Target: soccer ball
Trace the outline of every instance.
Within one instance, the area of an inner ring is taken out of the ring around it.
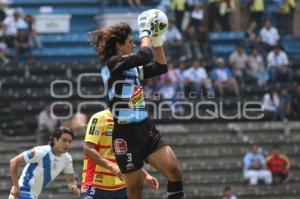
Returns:
[[[147,12],[152,13],[150,14],[154,13],[156,16],[152,23],[151,24],[151,29],[153,38],[154,37],[160,36],[167,31],[168,23],[168,19],[165,13],[158,9],[151,9],[145,12]]]

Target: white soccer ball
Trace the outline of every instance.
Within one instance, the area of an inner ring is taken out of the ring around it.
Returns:
[[[147,12],[152,13],[150,14],[154,13],[156,16],[152,23],[151,24],[151,29],[153,38],[154,37],[160,36],[167,31],[168,23],[168,19],[165,13],[158,9],[151,9],[145,12]]]

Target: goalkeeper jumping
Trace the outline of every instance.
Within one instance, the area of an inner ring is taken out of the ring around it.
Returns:
[[[141,199],[143,192],[143,174],[142,169],[144,160],[165,175],[168,181],[167,190],[169,199],[182,199],[184,195],[182,181],[182,173],[181,168],[171,147],[167,145],[165,141],[161,136],[159,132],[148,118],[149,116],[145,105],[143,89],[141,84],[141,80],[158,76],[167,72],[167,64],[162,41],[160,37],[151,37],[152,33],[151,22],[153,26],[156,15],[150,12],[143,12],[138,18],[139,35],[141,43],[140,49],[137,53],[133,53],[133,50],[136,46],[132,38],[132,31],[130,26],[126,23],[122,23],[106,28],[102,28],[92,32],[93,39],[92,43],[95,47],[97,53],[100,57],[101,66],[101,74],[104,82],[107,86],[107,96],[110,109],[113,114],[114,123],[113,134],[113,146],[117,162],[120,169],[124,175],[127,183],[128,199]],[[152,61],[154,55],[154,61]]]

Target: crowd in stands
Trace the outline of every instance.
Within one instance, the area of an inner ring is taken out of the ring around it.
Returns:
[[[250,85],[265,88],[271,92],[272,88],[279,90],[278,95],[274,97],[268,92],[263,96],[261,96],[261,100],[265,114],[268,119],[277,120],[299,119],[300,115],[293,107],[300,106],[296,101],[300,94],[294,89],[296,83],[293,78],[293,72],[292,63],[281,44],[281,39],[287,35],[293,35],[293,23],[296,5],[296,0],[278,1],[271,1],[279,10],[271,15],[265,12],[264,1],[260,0],[247,0],[238,2],[233,0],[212,0],[202,1],[176,0],[174,1],[162,1],[158,7],[169,13],[169,26],[164,38],[165,47],[169,60],[169,70],[168,74],[159,79],[153,80],[149,80],[146,92],[152,93],[158,92],[171,101],[177,101],[175,94],[183,92],[188,99],[189,93],[192,91],[196,97],[201,98],[205,92],[204,98],[208,98],[212,92],[216,98],[221,100],[226,96],[235,96],[235,100],[241,100],[245,92],[245,86]],[[245,39],[237,44],[236,49],[227,57],[217,57],[212,53],[211,46],[209,39],[209,34],[216,31],[232,31],[232,12],[243,6],[248,9],[249,17],[249,21],[245,21],[245,24],[249,24],[245,31]],[[175,85],[175,89],[171,89],[171,85]]]
[[[32,49],[35,47],[42,49],[43,46],[38,38],[35,28],[35,21],[34,17],[29,15],[25,15],[21,10],[16,9],[12,15],[8,15],[2,10],[0,11],[2,14],[0,20],[1,25],[0,42],[0,58],[4,64],[8,64],[11,61],[15,63],[20,63],[22,57],[29,64],[34,63],[34,58],[32,55]],[[13,60],[10,60],[11,57]]]

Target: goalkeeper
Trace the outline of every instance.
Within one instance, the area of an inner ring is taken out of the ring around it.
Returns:
[[[180,166],[172,149],[166,143],[159,132],[148,118],[149,116],[145,105],[143,89],[141,82],[144,79],[158,76],[167,72],[167,64],[162,41],[160,37],[151,37],[152,33],[151,23],[153,23],[156,16],[150,12],[144,12],[138,17],[139,34],[141,45],[140,50],[136,53],[132,53],[136,46],[132,38],[130,25],[122,23],[106,28],[102,28],[92,32],[93,40],[92,42],[95,47],[97,53],[100,57],[101,66],[101,74],[104,82],[107,86],[107,96],[110,109],[113,114],[114,125],[113,132],[113,146],[118,166],[125,177],[127,185],[127,193],[129,199],[142,199],[144,175],[142,169],[144,160],[165,175],[168,181],[167,190],[169,199],[181,199],[184,195],[182,181],[182,172]],[[154,49],[154,62],[152,62],[153,56],[152,46]]]

